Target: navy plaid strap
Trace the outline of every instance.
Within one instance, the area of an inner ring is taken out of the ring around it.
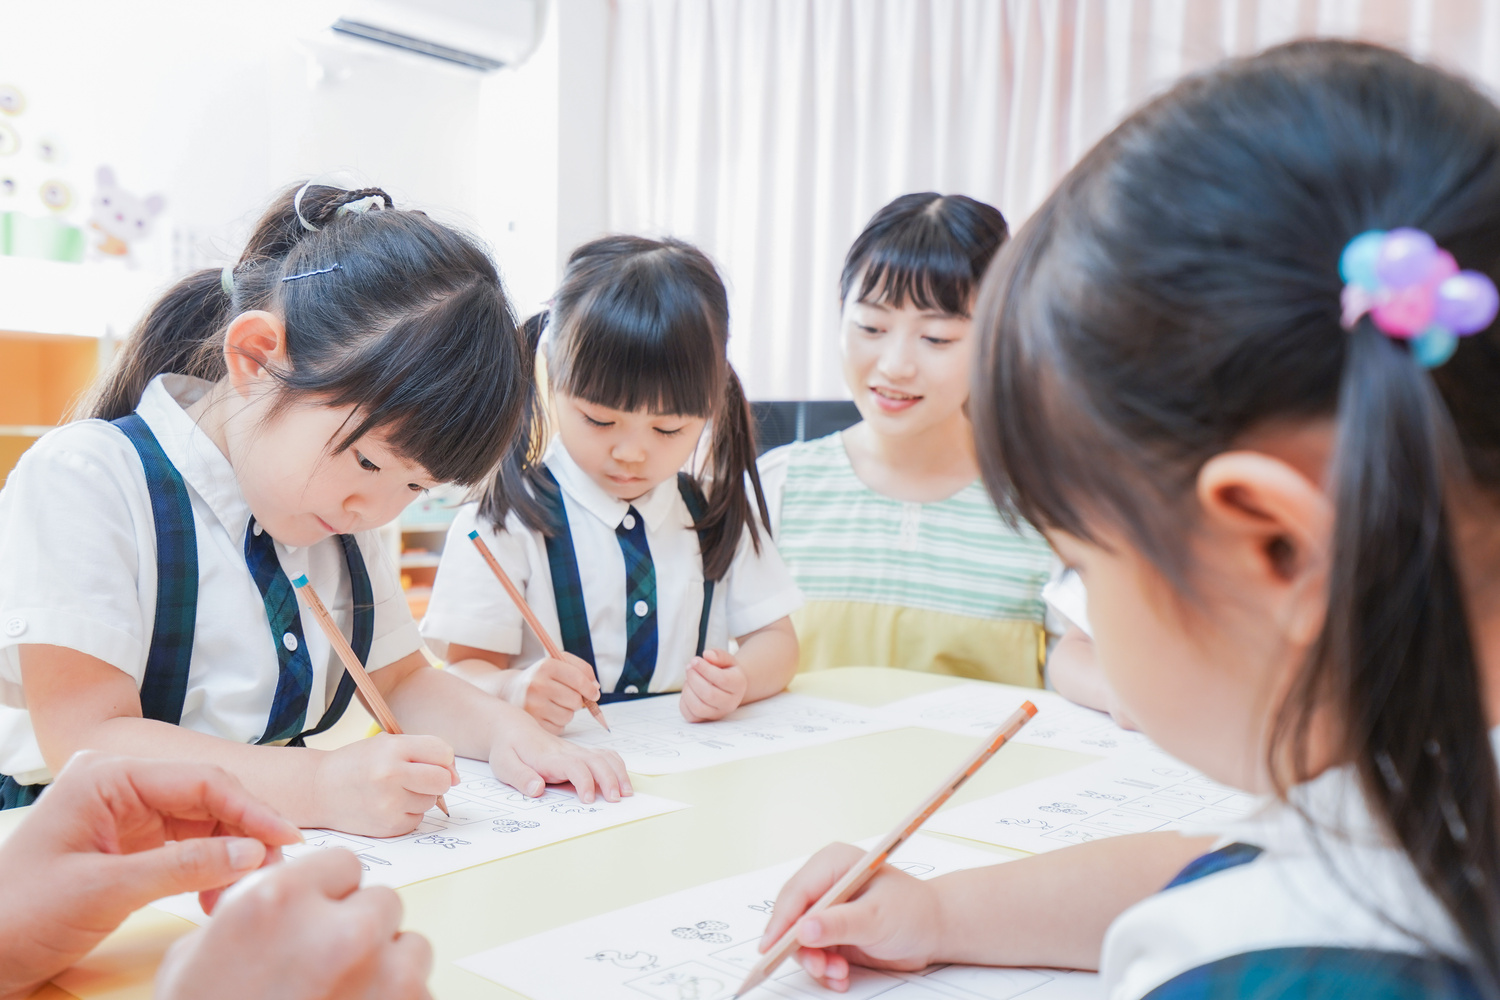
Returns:
[[[246,562],[261,592],[278,658],[278,682],[267,727],[259,743],[289,741],[291,745],[303,745],[306,738],[330,728],[346,711],[355,686],[352,678],[344,671],[334,696],[315,728],[303,732],[313,675],[294,589],[281,567],[268,532],[255,533],[253,518],[246,534]],[[349,571],[354,612],[351,645],[361,663],[367,663],[373,639],[373,592],[365,564],[354,535],[339,535]]]
[[[1228,869],[1252,862],[1262,854],[1262,848],[1244,843],[1231,843],[1223,848],[1203,855],[1195,859],[1187,865],[1167,884],[1162,891],[1180,886]]]
[[[548,487],[537,490],[537,498],[547,510],[552,527],[545,540],[563,647],[566,651],[582,659],[597,671],[578,563],[559,484],[551,472],[543,466],[540,470]]]
[[[632,504],[615,530],[624,562],[626,577],[625,609],[627,644],[624,666],[613,693],[617,695],[640,695],[648,690],[655,669],[659,647],[656,576],[647,538],[644,519]]]
[[[679,492],[693,519],[700,546],[700,561],[703,561],[707,547],[706,532],[699,527],[706,512],[706,503],[695,480],[686,473],[679,472],[677,479]],[[715,585],[715,581],[707,579],[706,567],[704,572],[703,599],[695,655],[701,656],[706,648],[706,641]]]
[[[144,420],[134,412],[112,422],[133,444],[142,463],[152,507],[157,553],[157,591],[153,632],[140,694],[143,717],[179,725],[188,683],[195,629],[199,577],[193,512],[185,483]]]
[[[1147,993],[1145,1000],[1289,1000],[1343,1000],[1354,997],[1364,1000],[1480,1000],[1484,995],[1469,972],[1456,962],[1443,957],[1348,948],[1303,946],[1277,948],[1228,956],[1181,974]]]

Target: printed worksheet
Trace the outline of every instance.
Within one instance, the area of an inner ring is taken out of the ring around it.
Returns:
[[[688,723],[679,710],[680,693],[613,703],[601,707],[612,729],[608,733],[585,711],[579,711],[562,735],[581,745],[611,749],[621,754],[630,772],[648,775],[671,774],[898,728],[905,724],[889,718],[880,710],[788,692],[740,708],[719,722]]]
[[[295,858],[320,849],[342,848],[355,852],[365,873],[362,884],[399,887],[622,824],[687,808],[687,804],[640,793],[611,804],[601,798],[584,805],[570,787],[549,787],[541,797],[531,798],[495,778],[488,763],[459,757],[456,762],[462,780],[445,795],[449,816],[434,807],[413,832],[404,836],[382,839],[325,830],[305,830],[305,844],[283,848],[284,857]],[[161,900],[156,906],[201,923],[207,919],[192,893]]]
[[[970,683],[947,687],[883,706],[883,711],[900,724],[982,737],[990,735],[1027,699],[1037,706],[1039,712],[1020,732],[1013,742],[1108,757],[1151,744],[1144,735],[1121,728],[1107,714],[1084,708],[1052,692],[984,683]]]
[[[535,1000],[728,1000],[758,958],[757,946],[780,888],[802,863],[794,862],[700,886],[504,945],[459,961],[458,965]],[[1089,1000],[1103,996],[1096,975],[1056,970],[936,966],[915,974],[856,969],[846,996],[855,1000],[878,997],[882,1000]],[[894,855],[895,865],[922,879],[1000,861],[994,854],[918,834]],[[789,959],[750,997],[802,1000],[838,996],[819,986]]]
[[[1107,759],[941,812],[926,824],[930,830],[1018,850],[1039,853],[1115,835],[1166,830],[1212,833],[1252,813],[1262,802],[1255,796],[1218,784],[1152,746]]]

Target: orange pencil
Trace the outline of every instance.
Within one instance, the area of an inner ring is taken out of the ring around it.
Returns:
[[[894,851],[903,843],[976,772],[1038,712],[1033,703],[1026,700],[1002,726],[993,733],[989,740],[904,821],[879,842],[802,916],[817,913],[846,901],[866,883]],[[797,946],[795,922],[756,963],[734,995],[735,1000],[765,981]]]
[[[477,530],[472,530],[468,535],[521,614],[537,636],[549,657],[561,660],[564,653],[552,639],[517,587],[510,579],[479,534]],[[583,698],[585,707],[606,731],[611,730],[597,702]]]
[[[302,592],[316,619],[350,675],[381,728],[388,733],[399,736],[403,731],[363,666],[306,577],[302,575],[293,581],[293,585]],[[437,805],[445,815],[450,815],[444,797],[438,796]]]

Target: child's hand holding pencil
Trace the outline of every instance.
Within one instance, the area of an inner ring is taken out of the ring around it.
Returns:
[[[523,709],[550,733],[561,733],[573,719],[576,712],[591,702],[597,702],[602,692],[590,666],[580,658],[564,651],[559,658],[549,656],[524,669],[514,671],[516,675],[503,695],[512,704]]]

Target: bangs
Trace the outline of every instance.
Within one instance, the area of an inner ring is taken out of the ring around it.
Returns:
[[[338,443],[338,451],[350,446],[364,434],[379,430],[401,457],[422,467],[437,481],[472,486],[485,480],[499,463],[520,425],[529,377],[520,363],[519,336],[509,310],[488,286],[479,283],[444,299],[434,308],[403,318],[384,336],[371,339],[344,367],[335,383],[320,394],[330,406],[356,405],[359,423]]]
[[[1142,447],[1115,428],[1147,414],[1101,413],[1079,373],[1104,359],[1088,357],[1082,346],[1091,340],[1072,333],[1089,308],[1073,309],[1091,293],[1078,276],[1091,272],[1055,250],[1059,242],[1075,247],[1086,242],[1059,236],[1058,201],[1066,200],[1055,195],[1003,250],[982,290],[975,317],[982,336],[972,389],[973,425],[982,479],[1005,518],[1013,524],[1020,518],[1043,530],[1061,531],[1106,548],[1099,529],[1120,529],[1171,581],[1182,581],[1186,566],[1182,547],[1172,542],[1182,530],[1184,484],[1173,481],[1167,456]],[[1128,308],[1114,318],[1123,323],[1131,322]]]
[[[692,289],[667,282],[621,281],[590,292],[573,312],[573,322],[551,333],[553,345],[548,357],[550,378],[558,391],[594,404],[622,411],[712,418],[723,398],[728,366],[723,353],[728,331],[719,328]]]
[[[863,271],[855,301],[899,309],[909,305],[917,309],[968,318],[975,281],[970,258],[941,231],[923,228],[894,233],[890,242],[873,248],[859,264]]]

